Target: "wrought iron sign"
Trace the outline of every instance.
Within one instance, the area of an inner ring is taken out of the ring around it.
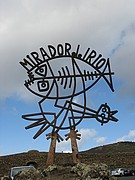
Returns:
[[[51,132],[46,135],[49,140],[51,137],[51,142],[50,149],[48,155],[47,165],[53,164],[54,160],[54,156],[56,143],[56,139],[59,142],[64,139],[58,134],[60,130],[70,129],[69,133],[65,135],[67,141],[70,137],[72,146],[73,156],[74,163],[79,161],[78,155],[78,151],[76,139],[80,139],[80,135],[76,129],[77,125],[84,119],[95,118],[102,125],[110,120],[116,122],[119,120],[113,115],[117,113],[116,109],[113,112],[107,104],[107,103],[100,105],[99,110],[94,110],[88,107],[86,102],[87,98],[86,92],[94,86],[102,77],[112,91],[114,91],[112,80],[112,75],[115,74],[111,70],[109,59],[104,57],[96,52],[96,51],[89,48],[82,54],[80,51],[80,45],[77,45],[75,52],[74,50],[73,52],[71,44],[66,43],[64,45],[60,44],[55,47],[49,44],[45,50],[42,46],[39,50],[39,52],[32,52],[23,59],[20,63],[26,70],[28,75],[28,80],[25,81],[24,85],[29,91],[37,96],[41,97],[40,101],[38,102],[40,111],[36,113],[23,115],[22,117],[27,120],[30,120],[32,123],[25,128],[27,129],[39,126],[41,126],[33,138],[35,139],[45,131],[51,127]],[[81,104],[77,102],[76,97],[81,98]]]

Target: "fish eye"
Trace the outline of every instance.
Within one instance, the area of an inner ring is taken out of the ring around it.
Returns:
[[[43,70],[45,69],[41,68],[39,69],[40,73],[43,73],[45,71]]]
[[[101,111],[104,113],[108,113],[110,110],[109,106],[106,104],[102,107]]]
[[[49,83],[50,82],[46,81],[42,80],[44,81],[38,81],[37,83],[38,89],[40,92],[47,91],[49,88]]]
[[[101,115],[102,118],[105,118],[105,114],[103,112]]]
[[[44,76],[45,77],[47,73],[47,65],[45,64],[43,65],[38,67],[35,71],[35,73],[41,76]]]
[[[102,108],[102,112],[106,112],[108,110],[106,108]]]

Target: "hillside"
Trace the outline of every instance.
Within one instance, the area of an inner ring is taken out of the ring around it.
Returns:
[[[120,142],[112,144],[105,145],[89,149],[89,150],[83,152],[92,153],[135,153],[135,142],[131,142],[127,141],[125,142]]]
[[[120,143],[116,143],[102,146],[90,149],[79,153],[79,156],[82,163],[90,164],[93,163],[104,163],[108,165],[110,169],[116,167],[128,167],[130,166],[135,167],[135,142],[118,142]],[[0,159],[0,177],[8,173],[9,169],[14,166],[20,166],[25,165],[29,162],[35,162],[40,169],[44,169],[46,165],[47,153],[48,152],[40,152],[35,150],[31,150],[31,151],[18,154],[16,154],[5,156],[1,156]],[[68,153],[56,153],[55,160],[56,164],[59,165],[67,166],[72,163],[72,154]]]

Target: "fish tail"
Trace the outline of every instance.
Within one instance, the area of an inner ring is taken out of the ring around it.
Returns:
[[[110,62],[109,63],[109,58],[108,58],[104,68],[102,72],[101,71],[102,76],[112,91],[114,92],[113,84],[112,79],[112,75],[114,75],[114,72],[111,71]]]

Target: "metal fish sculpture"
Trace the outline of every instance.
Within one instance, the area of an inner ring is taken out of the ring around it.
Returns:
[[[93,87],[100,79],[104,79],[105,81],[112,91],[114,91],[112,80],[112,76],[115,73],[111,71],[109,59],[103,58],[101,54],[98,55],[95,50],[90,51],[89,47],[83,55],[79,53],[80,45],[77,46],[76,52],[73,52],[70,44],[66,42],[64,47],[61,43],[56,47],[49,45],[48,48],[48,53],[44,48],[40,48],[41,56],[36,52],[32,52],[31,55],[27,55],[25,59],[19,63],[27,70],[28,78],[24,84],[29,91],[37,96],[41,97],[41,100],[37,103],[39,103],[40,112],[38,113],[24,115],[22,116],[24,119],[32,121],[32,124],[26,127],[26,129],[32,128],[37,126],[41,126],[37,133],[35,134],[34,139],[36,138],[45,131],[52,126],[52,132],[67,129],[75,129],[78,124],[85,118],[94,118],[101,123],[101,125],[108,122],[109,120],[117,122],[119,120],[113,116],[118,111],[111,111],[107,103],[101,105],[97,111],[94,110],[87,107],[86,100],[87,100],[86,93],[89,89]],[[48,113],[44,108],[44,104],[46,105],[47,100],[53,101],[54,108],[50,106],[50,110]],[[83,101],[81,105],[76,102],[76,97],[81,97]]]

